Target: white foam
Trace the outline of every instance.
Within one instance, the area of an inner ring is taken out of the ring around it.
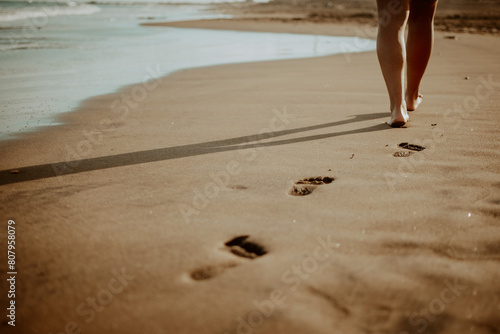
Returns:
[[[0,45],[0,51],[22,50],[25,49],[50,49],[48,48],[57,49],[67,48],[69,47],[62,44],[50,43],[14,43],[12,44]]]
[[[0,22],[4,22],[37,18],[42,17],[50,17],[64,15],[88,15],[96,13],[100,11],[99,7],[91,5],[73,5],[73,3],[69,3],[69,6],[65,5],[66,6],[27,7],[16,9],[0,10]]]

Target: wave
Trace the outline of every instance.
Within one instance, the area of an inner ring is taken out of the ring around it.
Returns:
[[[24,50],[27,49],[40,49],[57,48],[59,49],[64,48],[68,48],[57,44],[52,44],[30,43],[14,43],[16,44],[4,45],[0,45],[0,51]]]
[[[0,22],[4,22],[37,18],[42,17],[50,17],[64,15],[87,15],[99,12],[101,9],[96,6],[83,4],[81,5],[70,2],[63,4],[59,4],[51,6],[29,6],[17,8],[0,8]]]

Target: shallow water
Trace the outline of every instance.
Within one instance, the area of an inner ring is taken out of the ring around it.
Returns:
[[[54,8],[45,12],[58,14],[20,19],[0,21],[0,140],[10,139],[20,133],[55,123],[55,115],[74,110],[83,100],[93,96],[114,92],[122,86],[165,75],[181,69],[219,64],[323,56],[348,51],[369,51],[375,48],[374,41],[368,41],[360,47],[359,39],[306,35],[243,32],[140,26],[141,22],[172,21],[222,17],[205,5],[161,5],[149,4],[117,5],[85,4],[85,15],[79,4],[64,5],[68,7],[58,11]],[[38,3],[32,13],[47,5]],[[69,8],[74,8],[70,15],[62,13]],[[5,3],[1,3],[3,12],[7,12]],[[61,3],[53,6],[62,8]],[[13,3],[12,8],[20,5]]]

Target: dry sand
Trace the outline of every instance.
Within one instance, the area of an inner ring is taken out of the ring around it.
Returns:
[[[60,118],[65,124],[1,145],[2,217],[16,220],[18,243],[18,333],[201,333],[498,333],[500,329],[500,189],[499,94],[500,84],[499,37],[461,34],[454,40],[437,33],[435,52],[422,88],[425,100],[420,109],[412,113],[408,128],[392,129],[382,123],[388,118],[388,101],[375,53],[330,56],[319,58],[241,64],[184,70],[150,84],[147,98],[126,113],[121,102],[116,102],[117,114],[110,107],[123,94],[131,94],[136,86],[125,87],[120,93],[92,98],[77,111]],[[244,26],[248,29],[356,36],[359,26],[303,23],[296,25],[271,22]],[[406,141],[426,148],[407,157],[393,157],[395,152],[411,152],[397,146]],[[196,23],[211,28],[235,29],[244,27],[237,21]],[[301,179],[318,176],[335,178],[334,182],[317,185],[295,183]],[[53,163],[62,176],[50,177]],[[290,195],[293,188],[299,193],[312,192],[305,196]],[[1,249],[6,238],[2,231]],[[97,128],[93,135],[83,134]]]

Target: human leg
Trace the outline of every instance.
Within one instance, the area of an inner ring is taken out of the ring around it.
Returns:
[[[407,61],[407,88],[405,98],[408,110],[411,111],[416,109],[422,101],[422,96],[419,91],[419,87],[423,76],[426,69],[432,52],[434,35],[433,22],[438,0],[410,0],[410,13],[408,21],[408,35],[406,47]]]
[[[403,126],[409,120],[404,95],[404,69],[406,56],[404,32],[409,13],[409,0],[377,0],[379,19],[379,26],[377,40],[377,53],[380,65],[389,95],[390,102],[391,118],[387,123],[392,126],[396,127]]]

